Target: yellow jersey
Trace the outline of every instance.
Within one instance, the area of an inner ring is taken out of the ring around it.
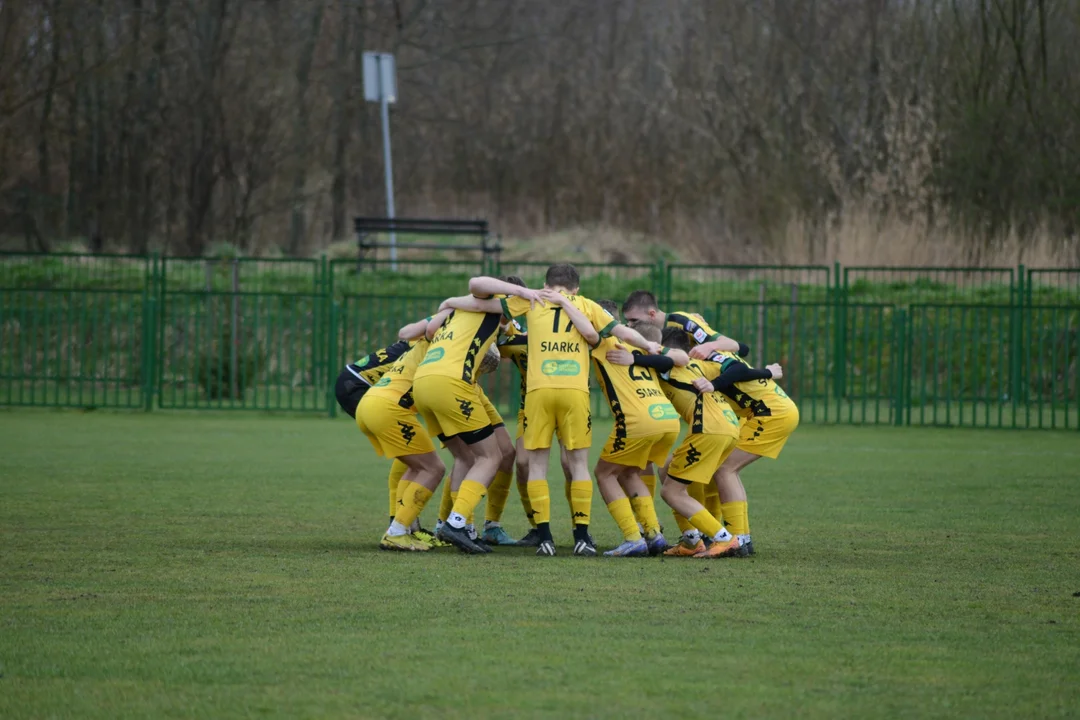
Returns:
[[[794,403],[779,385],[772,378],[740,382],[721,392],[727,396],[736,413],[742,418],[755,417],[780,416],[797,409]],[[728,352],[716,352],[710,356],[717,359],[723,371],[737,364],[753,367],[736,355]]]
[[[480,361],[496,338],[501,316],[497,313],[479,313],[456,310],[449,315],[432,339],[427,352],[416,371],[416,378],[435,375],[455,378],[471,383],[475,383]]]
[[[528,344],[527,392],[542,389],[573,389],[589,393],[589,364],[591,348],[558,305],[539,306],[530,309],[530,302],[517,296],[502,298],[504,313],[510,319],[526,316]],[[566,295],[571,303],[588,318],[601,337],[606,337],[618,322],[594,301],[579,295]]]
[[[700,360],[691,360],[687,367],[674,367],[671,371],[660,376],[661,385],[665,394],[683,419],[690,427],[691,433],[722,435],[738,438],[740,430],[739,418],[729,405],[725,397],[720,393],[699,394],[693,386],[693,381],[700,376],[711,381],[720,375],[721,369],[718,363]]]
[[[389,368],[378,382],[368,391],[369,395],[385,397],[394,401],[400,406],[407,409],[413,409],[412,385],[418,367],[428,350],[429,342],[423,338],[418,341]]]
[[[697,345],[717,339],[721,335],[714,330],[699,316],[686,312],[679,312],[666,314],[665,328],[674,327],[683,330],[689,338],[692,344]]]
[[[403,341],[398,341],[387,347],[378,350],[346,366],[346,369],[358,379],[370,386],[374,386],[402,355],[408,352],[410,348],[410,343]]]
[[[608,337],[603,339],[592,352],[592,358],[600,387],[610,406],[615,422],[615,436],[633,438],[661,433],[680,432],[679,415],[658,384],[654,370],[645,367],[613,365],[606,360],[606,353],[620,346],[615,338]]]
[[[507,333],[500,333],[496,343],[501,356],[510,360],[518,370],[520,378],[520,407],[523,408],[527,391],[528,353],[528,338],[522,321],[514,320],[507,329]]]

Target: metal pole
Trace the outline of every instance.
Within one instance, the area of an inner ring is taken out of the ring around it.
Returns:
[[[388,103],[387,93],[391,90],[382,86],[383,73],[379,71],[381,116],[384,158],[384,172],[385,176],[387,215],[392,221],[395,217],[393,186],[393,176],[390,139]],[[390,250],[391,270],[396,271],[397,250],[396,245],[396,232],[392,230],[390,234]],[[382,61],[380,56],[380,66]]]

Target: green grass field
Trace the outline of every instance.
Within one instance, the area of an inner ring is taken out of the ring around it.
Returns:
[[[474,558],[448,550],[419,555],[380,553],[375,546],[385,524],[385,464],[347,420],[263,416],[10,411],[0,413],[0,717],[349,717],[358,718],[635,717],[1075,717],[1080,710],[1080,446],[1074,433],[801,427],[780,461],[760,463],[746,473],[757,556],[745,560],[541,559],[519,548]],[[607,548],[616,543],[616,529],[598,497],[594,501],[594,536]],[[525,522],[514,493],[505,518],[512,533],[524,532]],[[568,512],[559,492],[554,519],[568,541]]]

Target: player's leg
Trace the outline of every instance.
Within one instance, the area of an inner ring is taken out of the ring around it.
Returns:
[[[566,448],[560,444],[560,463],[564,479],[564,495],[567,503],[567,507],[570,508],[571,530],[573,530],[574,522],[572,492],[573,473],[570,466]]]
[[[612,550],[604,552],[605,556],[618,557],[638,557],[648,555],[648,545],[642,536],[641,530],[633,512],[631,501],[624,489],[621,477],[628,471],[636,471],[636,469],[613,463],[601,458],[595,469],[597,485],[609,511],[623,535],[624,541]]]
[[[400,495],[399,490],[400,481],[409,468],[400,459],[395,459],[391,466],[388,477],[388,506],[390,519],[392,520],[396,512]]]
[[[487,492],[502,459],[498,441],[494,438],[494,429],[488,426],[478,431],[470,431],[457,436],[447,438],[447,447],[454,453],[469,458],[457,490],[453,495],[453,505],[445,522],[438,531],[438,537],[455,545],[466,552],[489,552],[487,546],[476,542],[475,530],[469,526],[476,508]]]
[[[485,520],[482,540],[490,544],[505,545],[516,545],[516,541],[501,527],[501,520],[510,492],[510,487],[512,483],[516,456],[514,443],[504,425],[495,426],[494,436],[498,443],[501,456],[500,464],[488,491],[485,512]]]
[[[560,443],[566,450],[567,465],[570,472],[570,502],[574,526],[574,555],[595,556],[597,552],[594,541],[589,533],[593,488],[589,465],[589,455],[592,439],[592,426],[590,397],[587,392],[574,391],[556,394],[556,430]]]
[[[527,492],[537,530],[537,554],[543,556],[555,556],[554,541],[550,531],[551,505],[549,486],[547,479],[552,438],[555,432],[555,415],[548,406],[554,397],[550,390],[541,389],[528,392],[525,404],[524,448],[526,452],[528,467]]]
[[[397,504],[394,517],[380,544],[384,549],[409,550],[426,550],[431,546],[412,535],[410,528],[431,497],[445,473],[445,468],[424,428],[412,413],[401,408],[387,398],[367,397],[358,404],[356,422],[380,455],[401,461],[407,468],[398,482],[396,497]]]
[[[528,485],[529,469],[528,454],[524,446],[523,430],[518,436],[515,447],[516,482],[519,495],[525,515],[531,526],[529,531],[517,544],[521,546],[529,546],[536,547],[539,543],[539,535],[536,528],[536,522],[533,509],[529,498]]]
[[[654,497],[656,466],[663,466],[678,439],[678,432],[670,432],[649,436],[650,445],[647,455],[627,464],[631,466],[620,480],[630,500],[636,519],[641,525],[650,554],[658,554],[667,550],[669,545],[663,533],[657,516]],[[642,473],[650,473],[654,484],[651,488],[642,477]],[[637,469],[643,460],[647,461],[641,471]]]
[[[714,473],[735,443],[735,439],[727,436],[690,434],[675,451],[668,470],[668,481],[663,485],[662,496],[666,503],[680,515],[688,519],[697,532],[685,533],[681,542],[664,554],[675,556],[721,557],[738,554],[741,549],[741,542],[725,529],[719,520],[705,509],[700,500],[692,496],[690,490],[693,485],[703,485],[710,482]],[[701,539],[702,533],[713,542],[707,549]]]
[[[714,476],[714,484],[717,490],[725,525],[747,545],[749,550],[752,546],[748,517],[748,501],[744,485],[741,480],[741,471],[761,458],[761,456],[736,447],[725,460]]]

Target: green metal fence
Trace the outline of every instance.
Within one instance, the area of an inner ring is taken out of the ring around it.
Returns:
[[[532,286],[541,284],[547,263],[509,261],[485,268],[475,261],[400,261],[396,274],[370,260],[360,267],[355,260],[176,259],[151,256],[0,254],[0,405],[25,406],[262,410],[335,413],[332,383],[344,364],[393,341],[400,326],[433,313],[444,297],[467,292],[467,279],[479,272],[520,275]],[[1080,429],[1080,269],[999,269],[721,266],[579,264],[584,294],[621,300],[633,289],[650,289],[665,308],[700,312],[719,330],[750,345],[753,363],[781,362],[785,368],[784,386],[800,405],[805,422],[908,425]],[[486,391],[512,425],[518,402],[517,371],[506,368],[482,380]],[[595,413],[606,417],[606,405],[598,393],[593,397]]]

